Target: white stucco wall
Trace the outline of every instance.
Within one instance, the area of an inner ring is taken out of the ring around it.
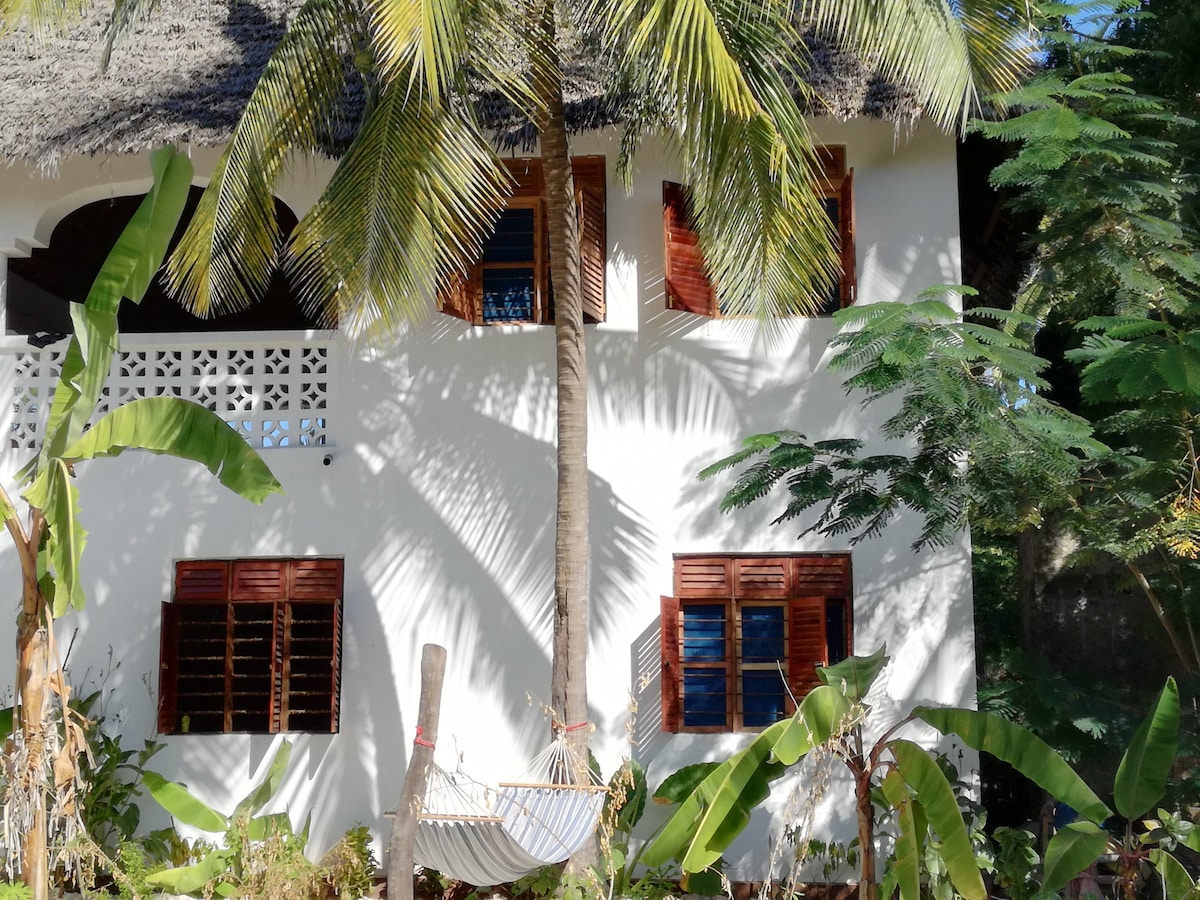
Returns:
[[[226,493],[197,466],[140,453],[80,466],[78,483],[89,542],[85,557],[88,609],[59,623],[62,647],[76,634],[69,665],[77,682],[109,668],[107,713],[132,747],[153,734],[161,601],[169,598],[173,561],[178,558],[294,554],[345,555],[346,566],[340,734],[298,735],[283,798],[297,821],[313,811],[313,849],[320,851],[358,821],[386,839],[384,812],[396,802],[415,725],[421,645],[433,641],[449,648],[439,755],[447,768],[461,751],[465,765],[484,780],[512,774],[541,747],[548,731],[536,703],[548,700],[553,541],[553,329],[477,328],[437,314],[399,345],[375,350],[339,342],[328,415],[330,447],[268,450],[263,454],[286,491],[255,508]],[[658,597],[671,592],[673,551],[845,550],[841,540],[796,537],[798,526],[767,527],[779,505],[768,502],[734,516],[717,513],[721,484],[697,482],[695,473],[751,433],[788,426],[814,437],[860,436],[878,450],[872,423],[826,369],[830,320],[789,320],[764,333],[745,321],[709,321],[663,308],[660,186],[672,166],[651,148],[641,154],[629,197],[610,172],[617,142],[594,135],[575,139],[573,152],[608,155],[608,322],[589,331],[592,599],[589,689],[597,731],[592,744],[607,774],[631,751],[648,764],[652,786],[682,764],[720,757],[743,744],[746,736],[668,735],[658,730]],[[892,659],[882,706],[974,702],[975,680],[968,543],[914,556],[909,547],[920,523],[907,517],[853,550],[855,649],[867,653],[886,640]],[[954,141],[928,127],[899,138],[881,122],[815,123],[823,141],[847,144],[847,163],[855,168],[860,302],[910,298],[927,285],[960,281]],[[82,203],[145,186],[145,160],[70,159],[52,179],[21,168],[0,168],[0,250],[20,253],[48,238],[56,220]],[[188,736],[167,737],[156,768],[184,780],[218,809],[232,806],[270,758],[280,736]],[[786,784],[727,857],[734,879],[760,878],[787,799]],[[280,187],[279,195],[299,213],[312,201],[329,169],[313,163]],[[848,840],[851,805],[844,800],[823,804],[816,822]],[[0,550],[0,584],[20,585],[13,552]],[[0,391],[11,391],[12,360],[0,355]],[[13,671],[11,640],[0,642],[0,673]],[[638,706],[632,746],[626,732],[631,696]],[[209,171],[215,154],[196,152],[197,173]],[[5,474],[16,470],[14,453],[4,450],[0,463]]]

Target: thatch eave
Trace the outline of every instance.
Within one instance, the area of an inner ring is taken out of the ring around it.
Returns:
[[[137,153],[165,143],[202,147],[224,145],[296,5],[294,0],[183,0],[163,4],[149,20],[139,21],[117,45],[106,73],[99,69],[107,11],[98,5],[88,19],[41,43],[17,31],[0,40],[0,160],[52,168],[65,157]],[[920,114],[911,95],[888,84],[850,55],[811,35],[807,38],[812,64],[808,77],[820,100],[812,112],[846,118],[865,116],[908,124]],[[575,132],[614,124],[620,109],[603,97],[603,69],[578,61],[568,67],[567,123]],[[506,103],[481,95],[476,106],[484,123],[496,130],[499,144],[528,144],[529,128]],[[328,151],[336,154],[349,132],[333,136]]]

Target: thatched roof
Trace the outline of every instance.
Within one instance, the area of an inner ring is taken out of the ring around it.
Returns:
[[[101,2],[87,20],[42,44],[18,32],[0,39],[0,161],[25,160],[46,168],[65,156],[135,152],[168,142],[210,146],[223,145],[296,5],[296,0],[163,0],[155,13],[117,43],[107,73],[100,73],[99,62],[108,7]],[[809,77],[830,113],[843,118],[864,115],[896,121],[910,121],[917,113],[910,95],[883,83],[851,56],[816,38],[808,39],[814,65]],[[612,107],[601,100],[602,80],[587,64],[575,64],[568,71],[570,125],[577,130],[612,123]],[[521,142],[521,129],[501,104],[481,102],[481,112],[490,124],[507,133],[508,143]]]

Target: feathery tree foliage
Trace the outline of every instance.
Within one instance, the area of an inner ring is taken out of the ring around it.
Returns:
[[[1187,195],[1192,186],[1174,138],[1195,127],[1161,99],[1136,92],[1121,68],[1136,52],[1111,38],[1116,13],[1102,19],[1089,38],[1068,15],[1073,7],[1050,4],[1043,42],[1050,65],[998,100],[1017,112],[1009,119],[978,123],[985,135],[1021,145],[1016,154],[993,173],[993,183],[1017,191],[1016,205],[1040,215],[1033,266],[1012,313],[972,309],[966,322],[936,321],[951,314],[928,303],[844,311],[839,321],[860,330],[839,335],[836,366],[856,369],[846,387],[863,392],[864,404],[896,392],[902,397],[899,411],[885,422],[883,437],[913,441],[915,453],[864,456],[858,441],[813,444],[783,433],[750,438],[741,452],[706,469],[703,476],[756,459],[724,499],[724,508],[743,506],[783,481],[790,497],[780,522],[817,508],[808,531],[874,536],[905,506],[925,516],[918,545],[945,543],[968,521],[1015,531],[1037,526],[1050,510],[1060,511],[1089,554],[1104,553],[1121,561],[1163,625],[1184,672],[1200,673],[1200,650],[1194,626],[1200,613],[1200,477],[1195,444],[1200,391],[1200,239],[1187,223]],[[1036,333],[1051,324],[1074,333],[1076,348],[1068,353],[1084,400],[1079,409],[1065,410],[1046,399],[1045,363],[1030,354]]]

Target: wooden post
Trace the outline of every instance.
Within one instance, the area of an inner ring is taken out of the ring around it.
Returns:
[[[446,648],[433,644],[425,644],[422,651],[421,670],[421,689],[417,725],[419,740],[414,740],[406,776],[394,817],[388,848],[387,893],[389,900],[413,900],[413,856],[419,809],[425,795],[428,775],[437,738],[446,655]]]

